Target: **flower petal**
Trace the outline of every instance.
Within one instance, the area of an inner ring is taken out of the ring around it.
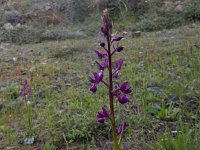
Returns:
[[[129,101],[129,99],[127,95],[125,95],[121,97],[118,97],[119,102],[122,104],[128,103]]]
[[[117,60],[116,65],[116,69],[120,70],[123,64],[123,60],[122,59],[118,59],[120,60]]]
[[[104,76],[104,72],[102,71],[98,74],[99,76],[99,78],[98,83],[102,81]]]
[[[90,91],[94,93],[97,91],[97,88],[95,84],[91,87],[90,86]]]
[[[125,130],[128,125],[128,124],[124,122],[125,123],[120,124],[117,131],[117,135],[119,135],[125,131]]]
[[[128,82],[123,82],[120,88],[121,91],[124,91],[126,88],[128,84]]]
[[[91,77],[89,77],[89,81],[92,83],[96,83],[96,81]]]
[[[96,50],[95,51],[95,52],[100,59],[104,58],[105,54],[106,53],[102,53]]]
[[[104,62],[104,69],[108,67],[108,63],[109,65],[108,59],[105,59]]]
[[[105,107],[102,107],[103,114],[105,118],[109,116]]]

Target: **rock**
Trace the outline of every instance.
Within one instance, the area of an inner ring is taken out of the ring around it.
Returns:
[[[147,90],[148,91],[156,96],[161,97],[163,96],[163,94],[162,90],[158,87],[155,87],[151,86],[153,87],[148,87]]]
[[[16,24],[21,22],[22,21],[22,17],[20,13],[18,11],[14,10],[15,11],[5,11],[4,15],[3,16],[4,21],[7,23]]]
[[[13,25],[11,23],[8,23],[4,24],[3,28],[7,31],[10,31],[14,29]]]
[[[15,150],[17,148],[15,147],[9,147],[11,146],[7,147],[7,150]]]
[[[167,99],[165,100],[166,102],[166,107],[169,107],[172,103],[175,107],[176,106],[180,105],[178,104],[179,100],[179,96],[178,98],[176,95],[169,95]]]
[[[40,51],[39,54],[39,56],[44,56],[45,55],[43,51]]]
[[[13,57],[13,61],[16,62],[17,61],[17,57]]]
[[[45,5],[45,10],[50,10],[51,8],[51,6],[47,5],[46,7]]]
[[[123,31],[123,35],[127,35],[129,33],[127,31]]]
[[[40,99],[44,99],[46,96],[45,95],[45,91],[44,90],[40,90],[38,95]]]
[[[23,144],[24,141],[22,137],[18,138],[17,139],[17,143],[19,144]]]
[[[19,23],[14,27],[19,28],[23,26]]]
[[[135,31],[137,32],[132,32],[132,38],[140,37],[141,35],[141,31]]]
[[[183,5],[180,4],[176,6],[175,9],[176,12],[183,12]]]
[[[4,107],[4,105],[0,103],[0,112]],[[1,138],[1,133],[0,136]]]
[[[30,145],[32,145],[34,142],[34,137],[29,138],[31,137],[27,138],[25,138],[24,143]]]
[[[175,4],[176,6],[181,4],[181,1],[175,1]]]
[[[32,73],[36,71],[36,68],[35,67],[31,67],[29,70],[30,73]]]
[[[14,46],[12,44],[8,43],[2,43],[0,46],[0,50],[5,51],[11,50],[10,49]]]
[[[1,131],[0,134],[0,140],[3,139],[4,135]]]
[[[164,10],[167,12],[172,12],[174,9],[174,3],[169,1],[165,1],[164,4]]]

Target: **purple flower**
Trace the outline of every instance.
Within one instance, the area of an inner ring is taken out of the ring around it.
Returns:
[[[125,48],[121,46],[118,47],[113,50],[116,52],[120,52]]]
[[[121,40],[122,39],[124,38],[120,36],[119,37],[112,39],[111,43],[115,42],[116,41],[117,42]]]
[[[97,91],[97,88],[95,84],[94,84],[90,87],[90,91],[94,93]]]
[[[120,85],[120,89],[124,94],[128,94],[132,92],[131,87],[128,87],[128,82],[123,82],[121,86]]]
[[[100,59],[104,58],[106,55],[106,53],[102,53],[96,50],[95,51],[95,52]]]
[[[123,64],[123,60],[122,59],[118,59],[120,60],[117,60],[116,65],[116,69],[119,70],[120,70]]]
[[[27,95],[30,96],[32,95],[31,87],[30,86],[27,79],[25,80],[24,81],[22,84],[20,89],[19,96],[23,97]]]
[[[125,96],[120,97],[122,96],[118,96],[118,99],[121,104],[124,104],[129,102],[129,99],[127,95],[123,95]]]
[[[98,112],[97,116],[98,120],[100,123],[104,123],[106,118],[109,117],[107,110],[106,111],[105,107],[102,107],[102,113]]]
[[[91,77],[89,77],[89,81],[94,84],[97,84],[103,80],[104,73],[102,70],[100,73],[94,72],[93,76],[94,74],[94,79]]]
[[[128,125],[128,124],[124,122],[125,123],[120,124],[118,128],[117,133],[118,136],[123,133]]]

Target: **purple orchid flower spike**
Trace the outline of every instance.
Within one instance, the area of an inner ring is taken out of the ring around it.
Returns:
[[[123,60],[122,59],[118,59],[120,60],[117,60],[116,65],[116,69],[119,70],[120,70],[123,64]]]
[[[120,85],[120,89],[124,94],[128,94],[132,92],[131,87],[128,87],[128,82],[123,82],[121,86]]]
[[[118,128],[117,133],[118,136],[124,132],[128,125],[128,124],[124,122],[125,123],[120,124]]]
[[[105,107],[102,107],[102,113],[98,112],[97,116],[98,120],[100,123],[104,123],[106,118],[110,117],[109,116],[107,111]]]
[[[23,83],[22,83],[20,91],[19,96],[23,97],[27,95],[27,96],[31,96],[32,94],[31,88],[29,84],[27,78],[26,81],[25,79]]]
[[[102,123],[103,124],[108,117],[112,125],[112,131],[113,139],[114,146],[113,144],[113,149],[118,150],[120,149],[120,145],[119,147],[120,142],[118,137],[117,136],[123,133],[127,125],[128,124],[124,123],[120,124],[118,130],[116,125],[115,108],[115,98],[118,99],[119,103],[124,104],[129,102],[129,97],[126,95],[132,92],[131,88],[128,86],[128,82],[123,82],[121,86],[119,84],[115,85],[114,77],[115,78],[117,78],[120,70],[121,70],[123,64],[123,60],[119,58],[116,62],[116,64],[115,69],[112,64],[113,62],[113,55],[118,54],[118,51],[119,52],[123,51],[124,47],[123,46],[119,46],[118,42],[122,40],[124,38],[121,36],[112,38],[112,29],[113,27],[112,22],[110,19],[108,9],[105,9],[103,13],[102,19],[102,23],[101,32],[103,33],[105,40],[105,44],[104,42],[100,43],[100,47],[104,50],[103,51],[99,51],[95,50],[96,55],[103,61],[101,62],[96,61],[97,66],[100,71],[100,73],[95,72],[93,73],[93,77],[89,77],[89,81],[93,84],[92,85],[89,90],[94,93],[97,91],[97,86],[100,82],[104,84],[108,89],[109,107],[109,114],[105,107],[102,107],[102,111],[97,113],[98,122]],[[104,70],[108,75],[105,79],[103,79],[104,77]],[[105,71],[106,69],[109,71]],[[115,44],[116,41],[116,46]]]
[[[112,39],[111,43],[116,42],[118,42],[122,40],[123,38],[124,37],[120,36],[119,37]]]

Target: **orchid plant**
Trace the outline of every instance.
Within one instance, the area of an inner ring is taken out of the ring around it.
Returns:
[[[132,91],[131,87],[129,87],[128,82],[124,81],[121,85],[114,82],[115,79],[118,79],[119,72],[121,69],[124,61],[121,58],[117,60],[114,67],[112,64],[113,59],[114,55],[120,52],[125,48],[121,46],[119,46],[119,42],[124,38],[120,36],[118,37],[112,37],[112,31],[113,25],[111,19],[110,20],[108,9],[105,9],[103,13],[102,20],[102,24],[101,31],[103,34],[106,42],[104,43],[105,42],[100,43],[101,51],[95,50],[95,52],[100,60],[102,61],[101,63],[97,61],[96,62],[99,72],[94,72],[93,75],[95,77],[89,77],[89,80],[92,85],[90,88],[90,92],[96,93],[97,89],[97,86],[101,83],[102,83],[108,88],[109,94],[109,110],[108,108],[107,110],[105,106],[102,107],[102,112],[98,112],[97,116],[98,120],[98,122],[103,123],[108,119],[109,119],[112,125],[112,133],[114,141],[114,148],[115,150],[119,150],[120,139],[121,139],[123,133],[127,126],[127,123],[123,122],[117,127],[115,116],[114,103],[114,99],[116,98],[119,102],[121,105],[125,104],[129,102],[128,93],[129,95]],[[105,78],[104,73],[107,68],[108,72],[108,81],[107,81],[103,78]]]
[[[25,80],[24,80],[22,84],[20,89],[19,96],[23,98],[26,103],[26,107],[27,109],[26,114],[27,112],[26,116],[27,114],[27,126],[29,130],[29,134],[32,134],[33,133],[32,129],[32,125],[31,112],[31,107],[30,103],[31,105],[30,101],[27,101],[27,97],[28,98],[32,96],[32,92],[31,87],[27,79]]]

